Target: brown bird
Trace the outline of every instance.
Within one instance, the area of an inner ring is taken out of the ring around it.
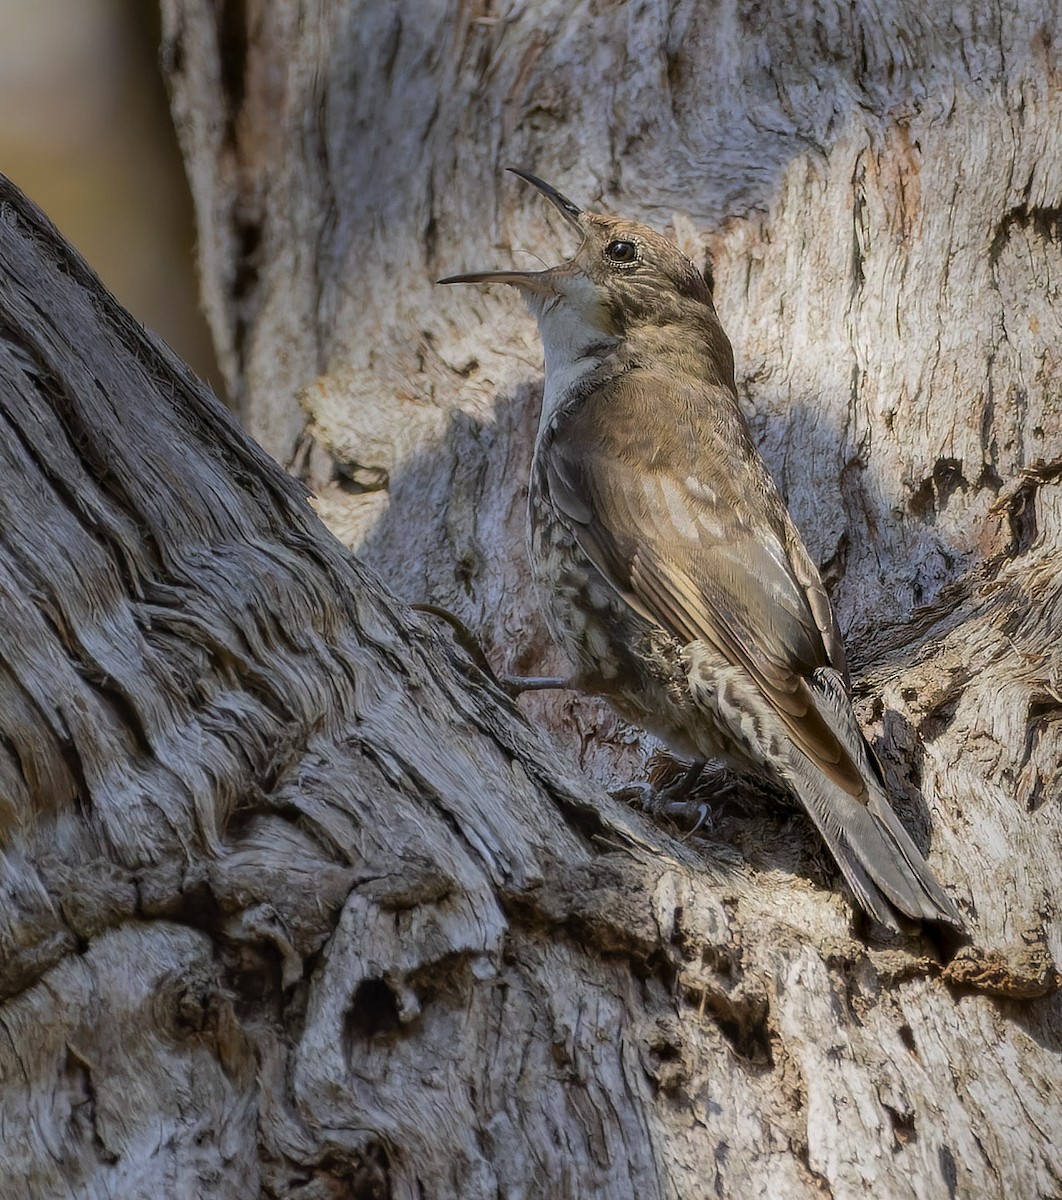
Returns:
[[[651,731],[696,765],[711,756],[782,786],[800,798],[861,905],[886,927],[898,929],[896,914],[962,926],[962,919],[890,807],[880,766],[860,729],[851,706],[844,649],[822,580],[754,444],[737,402],[733,354],[700,271],[671,241],[635,222],[583,211],[540,178],[516,171],[545,195],[583,239],[573,260],[548,270],[483,272],[449,277],[440,283],[507,283],[518,288],[537,319],[545,351],[545,386],[529,491],[529,554],[550,629],[577,667],[570,680],[529,680],[531,686],[569,685],[604,697],[622,717]]]

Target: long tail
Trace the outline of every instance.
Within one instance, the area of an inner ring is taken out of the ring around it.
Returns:
[[[859,728],[841,680],[832,670],[816,671],[813,682],[817,698],[821,697],[820,709],[860,767],[868,784],[869,800],[866,804],[852,797],[823,774],[801,751],[789,743],[785,761],[778,766],[785,780],[800,797],[861,905],[883,925],[897,930],[896,910],[913,919],[942,922],[961,928],[965,925],[956,905],[943,890],[892,809],[886,795],[877,763]]]

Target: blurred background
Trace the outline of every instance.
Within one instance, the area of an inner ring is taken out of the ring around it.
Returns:
[[[0,0],[0,169],[45,211],[137,319],[157,332],[221,395],[222,380],[198,306],[191,202],[158,68],[159,16],[153,0]]]

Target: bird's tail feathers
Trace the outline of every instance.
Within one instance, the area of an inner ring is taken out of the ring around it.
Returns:
[[[796,746],[790,746],[782,772],[800,796],[860,903],[882,924],[897,930],[896,910],[913,919],[942,922],[961,928],[964,922],[953,900],[945,893],[889,803],[881,781],[880,770],[857,724],[842,683],[835,673],[827,669],[817,671],[813,681],[821,711],[862,770],[868,786],[869,802],[863,803],[829,780]]]

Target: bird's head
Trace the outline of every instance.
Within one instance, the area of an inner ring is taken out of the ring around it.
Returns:
[[[517,287],[540,322],[568,317],[600,331],[602,335],[622,338],[639,326],[692,322],[694,326],[717,325],[708,284],[692,262],[669,240],[638,222],[583,211],[549,184],[526,171],[510,168],[514,173],[537,188],[581,236],[582,242],[572,260],[542,271],[494,271],[459,274],[443,279],[439,283],[505,283]]]

